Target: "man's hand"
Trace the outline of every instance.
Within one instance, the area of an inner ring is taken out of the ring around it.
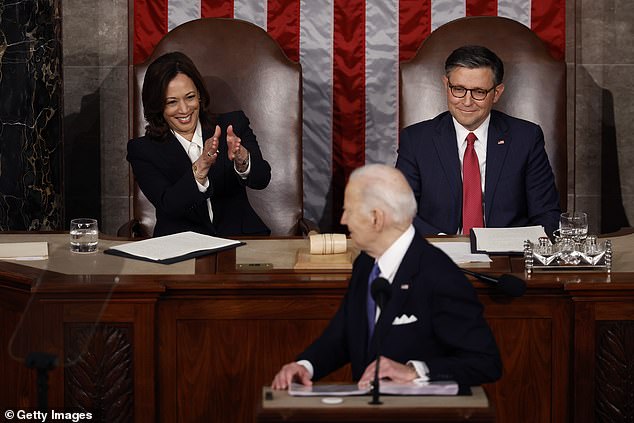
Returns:
[[[312,384],[308,370],[304,366],[300,365],[295,362],[285,364],[275,376],[271,385],[273,389],[286,389],[290,386],[291,382],[298,382],[304,385],[311,386]]]
[[[385,357],[381,356],[379,372],[379,379],[389,379],[398,383],[406,383],[418,378],[416,371],[409,366],[397,362]],[[368,388],[374,379],[376,360],[368,365],[358,383],[360,388]]]

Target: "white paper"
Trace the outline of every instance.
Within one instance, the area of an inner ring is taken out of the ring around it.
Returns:
[[[396,395],[457,395],[459,388],[457,383],[453,381],[440,381],[430,382],[414,381],[407,383],[398,383],[386,380],[380,382],[379,389],[381,394]],[[371,392],[371,388],[361,389],[356,385],[327,385],[318,384],[310,386],[306,386],[298,383],[291,383],[288,393],[292,396],[341,396],[364,395]]]
[[[452,259],[457,264],[473,263],[478,262],[488,263],[492,261],[487,254],[477,254],[471,253],[470,242],[432,242],[431,244],[440,249]]]
[[[237,241],[205,235],[190,231],[138,241],[111,247],[111,249],[121,251],[136,256],[158,261],[183,256],[194,252],[208,250],[219,250],[234,245],[239,245],[241,241]]]
[[[539,238],[547,236],[543,226],[530,226],[526,227],[500,228],[473,228],[476,239],[476,249],[480,251],[505,253],[503,252],[523,252],[524,248],[524,241],[527,240],[537,243]]]
[[[44,260],[48,258],[48,243],[44,241],[42,242],[29,242],[7,243],[0,243],[0,259],[27,260]]]

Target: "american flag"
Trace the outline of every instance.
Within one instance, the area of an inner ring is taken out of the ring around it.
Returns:
[[[265,29],[280,45],[290,59],[301,62],[303,72],[303,156],[305,217],[321,223],[322,230],[330,230],[338,221],[346,178],[353,169],[367,163],[395,163],[398,142],[398,63],[412,57],[424,39],[434,30],[445,23],[466,16],[503,16],[516,20],[530,28],[547,44],[554,58],[563,58],[565,45],[565,0],[134,0],[133,56],[135,64],[144,61],[164,34],[182,23],[203,17],[235,18],[249,21]]]

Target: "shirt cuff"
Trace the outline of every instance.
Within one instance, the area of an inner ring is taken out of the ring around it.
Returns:
[[[405,364],[411,365],[413,366],[416,372],[418,377],[414,380],[420,382],[424,382],[429,381],[429,370],[425,363],[421,361],[414,360],[410,360]]]
[[[248,153],[247,160],[247,169],[243,172],[239,172],[234,161],[234,169],[239,176],[243,179],[247,179],[248,176],[250,172],[251,166],[250,153]]]
[[[312,381],[313,374],[314,376],[314,371],[312,363],[307,360],[300,360],[296,363],[302,366],[307,370],[309,374],[309,377]]]
[[[206,192],[209,187],[210,183],[209,182],[209,178],[208,176],[205,180],[205,184],[201,184],[196,178],[196,181],[197,185],[200,192]]]

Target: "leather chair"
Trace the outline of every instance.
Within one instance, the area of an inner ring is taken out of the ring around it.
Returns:
[[[511,19],[499,17],[466,17],[448,23],[438,28],[421,45],[414,58],[400,64],[400,127],[403,128],[414,123],[434,117],[447,109],[446,93],[441,79],[444,74],[444,63],[448,55],[456,48],[468,44],[482,45],[494,51],[503,61],[505,70],[504,80],[505,90],[495,108],[510,115],[538,123],[544,132],[546,149],[560,196],[561,209],[566,211],[567,197],[566,78],[565,63],[551,57],[545,44],[527,27]]]
[[[268,187],[262,191],[248,190],[249,199],[253,207],[270,229],[273,235],[287,236],[309,231],[303,219],[302,152],[301,136],[302,132],[302,86],[300,65],[287,58],[277,43],[262,28],[247,22],[234,19],[208,18],[191,21],[179,26],[165,35],[145,62],[135,66],[130,76],[131,98],[132,137],[138,137],[145,133],[145,122],[142,111],[141,90],[146,70],[150,63],[162,54],[173,51],[183,52],[193,60],[205,80],[211,97],[210,111],[221,113],[240,109],[244,111],[258,140],[263,156],[271,165],[272,177]],[[119,230],[120,236],[143,237],[151,236],[156,221],[154,208],[140,190],[130,170],[131,208],[131,221]]]

